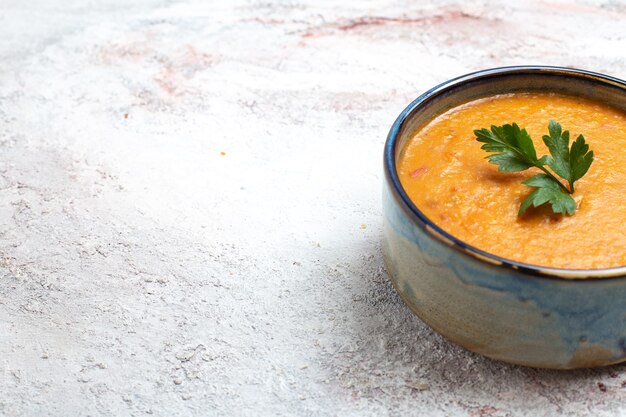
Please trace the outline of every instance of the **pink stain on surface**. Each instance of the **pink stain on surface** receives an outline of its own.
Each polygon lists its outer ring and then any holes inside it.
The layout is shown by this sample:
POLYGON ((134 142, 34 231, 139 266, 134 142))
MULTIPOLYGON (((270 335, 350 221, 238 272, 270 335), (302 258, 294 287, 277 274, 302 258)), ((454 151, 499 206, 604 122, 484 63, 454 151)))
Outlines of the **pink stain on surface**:
POLYGON ((169 96, 175 97, 184 94, 185 88, 185 80, 193 78, 196 73, 209 69, 218 63, 220 60, 219 56, 209 54, 198 49, 190 45, 187 45, 172 55, 166 56, 161 59, 162 65, 161 69, 154 79, 158 86, 169 96))
POLYGON ((207 69, 217 64, 221 60, 219 56, 213 55, 200 50, 191 45, 187 45, 175 60, 186 73, 193 73, 207 69))
POLYGON ((311 29, 302 35, 305 38, 314 38, 329 35, 336 31, 349 32, 366 28, 386 26, 421 26, 447 22, 452 22, 468 20, 480 20, 481 17, 459 10, 445 10, 433 15, 429 15, 413 17, 404 16, 398 17, 376 16, 364 16, 352 19, 330 23, 320 27, 311 29))
MULTIPOLYGON (((152 30, 140 33, 129 33, 123 38, 107 44, 97 49, 95 55, 95 59, 99 64, 111 67, 119 67, 126 73, 145 73, 146 69, 150 68, 154 74, 149 80, 153 87, 156 83, 156 91, 164 92, 166 96, 171 98, 183 95, 186 90, 185 81, 191 79, 198 73, 209 69, 222 61, 220 56, 208 53, 192 45, 179 45, 172 48, 161 48, 159 42, 159 37, 152 30), (138 71, 133 71, 136 67, 138 71)), ((146 85, 140 93, 142 102, 149 102, 157 100, 154 89, 146 85)))
POLYGON ((139 62, 145 60, 154 54, 154 50, 151 44, 153 40, 154 36, 151 32, 136 34, 131 34, 128 39, 116 41, 98 48, 95 55, 96 61, 105 65, 115 65, 124 62, 139 62))
POLYGON ((175 96, 178 95, 178 89, 179 91, 177 75, 174 68, 167 62, 159 73, 155 78, 155 81, 164 92, 171 96, 175 96))

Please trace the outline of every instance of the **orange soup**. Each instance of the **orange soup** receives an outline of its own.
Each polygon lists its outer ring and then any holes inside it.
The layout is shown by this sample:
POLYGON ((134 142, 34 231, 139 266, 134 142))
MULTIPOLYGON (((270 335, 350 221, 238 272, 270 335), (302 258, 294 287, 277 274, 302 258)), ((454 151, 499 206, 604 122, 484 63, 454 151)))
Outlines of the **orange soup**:
POLYGON ((436 117, 415 133, 402 150, 398 163, 400 181, 413 202, 430 220, 455 237, 482 250, 507 259, 540 266, 574 269, 593 269, 626 266, 626 113, 601 103, 576 97, 546 93, 515 93, 478 99, 452 109, 436 117), (571 216, 553 214, 549 205, 530 209, 522 216, 518 216, 519 205, 534 189, 520 182, 541 172, 536 168, 514 173, 501 172, 485 158, 487 154, 476 140, 473 130, 515 122, 530 134, 539 155, 550 155, 541 138, 549 132, 547 128, 550 118, 560 123, 564 131, 569 129, 571 141, 582 133, 596 157, 587 174, 577 182, 573 196, 577 204, 577 211, 571 216))

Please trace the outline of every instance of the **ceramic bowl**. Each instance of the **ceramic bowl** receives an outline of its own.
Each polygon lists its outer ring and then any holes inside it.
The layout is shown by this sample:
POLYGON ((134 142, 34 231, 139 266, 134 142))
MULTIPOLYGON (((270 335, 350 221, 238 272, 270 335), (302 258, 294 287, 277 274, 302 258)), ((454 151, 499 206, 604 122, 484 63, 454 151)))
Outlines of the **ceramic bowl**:
POLYGON ((554 67, 525 66, 488 69, 450 80, 422 94, 401 113, 391 128, 384 150, 385 181, 383 194, 384 234, 383 251, 386 267, 394 286, 410 309, 432 328, 453 342, 470 350, 501 361, 535 367, 565 369, 600 366, 626 361, 626 267, 591 270, 571 270, 541 267, 507 260, 470 246, 444 231, 426 217, 409 199, 398 178, 396 166, 400 151, 414 132, 436 115, 471 99, 510 92, 536 90, 572 94, 601 101, 626 111, 626 81, 586 71, 554 67))

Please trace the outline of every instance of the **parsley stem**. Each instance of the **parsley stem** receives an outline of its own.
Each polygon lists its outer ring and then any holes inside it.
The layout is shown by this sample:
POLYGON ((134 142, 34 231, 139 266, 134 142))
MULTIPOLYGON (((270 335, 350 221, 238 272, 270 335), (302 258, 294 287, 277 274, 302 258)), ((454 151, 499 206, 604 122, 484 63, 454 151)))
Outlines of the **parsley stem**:
POLYGON ((543 171, 544 173, 550 177, 559 184, 559 185, 566 193, 571 194, 574 192, 573 186, 574 185, 570 183, 571 188, 572 187, 571 191, 549 171, 543 166, 539 165, 534 165, 543 171))

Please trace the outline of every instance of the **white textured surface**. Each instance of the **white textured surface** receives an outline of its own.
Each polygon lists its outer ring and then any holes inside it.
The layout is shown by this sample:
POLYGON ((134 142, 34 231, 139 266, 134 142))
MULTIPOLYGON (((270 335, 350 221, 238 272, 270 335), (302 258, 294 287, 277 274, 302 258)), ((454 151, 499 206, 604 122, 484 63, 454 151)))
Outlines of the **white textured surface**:
POLYGON ((626 366, 571 372, 542 371, 499 364, 450 345, 409 313, 389 284, 381 262, 381 151, 388 128, 401 109, 422 91, 451 77, 486 67, 528 63, 574 66, 626 78, 626 5, 624 1, 433 2, 369 1, 210 2, 202 1, 0 1, 0 416, 145 415, 227 415, 370 416, 414 414, 427 416, 626 415, 626 366))

